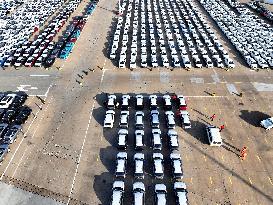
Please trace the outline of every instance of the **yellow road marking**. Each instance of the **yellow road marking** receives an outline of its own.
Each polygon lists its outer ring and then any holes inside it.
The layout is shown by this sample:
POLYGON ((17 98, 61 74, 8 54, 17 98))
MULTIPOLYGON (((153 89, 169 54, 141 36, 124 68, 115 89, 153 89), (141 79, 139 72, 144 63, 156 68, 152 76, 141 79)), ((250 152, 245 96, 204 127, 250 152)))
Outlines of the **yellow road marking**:
POLYGON ((272 186, 273 184, 273 183, 270 177, 268 175, 268 179, 271 184, 272 186))
POLYGON ((260 163, 261 161, 261 160, 259 156, 257 155, 256 155, 259 161, 260 163))
POLYGON ((249 176, 249 181, 251 185, 253 184, 251 178, 249 176))
POLYGON ((229 181, 232 186, 232 180, 230 175, 229 177, 229 181))
POLYGON ((193 178, 191 176, 190 181, 190 183, 193 184, 193 178))
POLYGON ((212 182, 212 177, 208 178, 210 179, 210 183, 212 186, 213 180, 212 182))
POLYGON ((222 159, 224 162, 224 156, 222 154, 222 159))
POLYGON ((206 160, 207 162, 206 156, 203 156, 203 157, 206 163, 206 160))
POLYGON ((99 161, 99 155, 98 155, 96 160, 99 161))
POLYGON ((186 156, 186 160, 189 161, 187 154, 186 156))

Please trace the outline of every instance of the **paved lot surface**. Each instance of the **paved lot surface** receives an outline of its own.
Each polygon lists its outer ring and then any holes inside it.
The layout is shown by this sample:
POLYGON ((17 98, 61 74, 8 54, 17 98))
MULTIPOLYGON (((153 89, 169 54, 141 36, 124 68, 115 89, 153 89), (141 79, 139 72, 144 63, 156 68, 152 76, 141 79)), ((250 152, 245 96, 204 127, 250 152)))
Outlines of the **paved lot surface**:
MULTIPOLYGON (((113 20, 116 2, 101 0, 96 10, 88 22, 75 48, 67 61, 63 61, 62 70, 53 69, 49 71, 34 69, 8 70, 0 72, 0 84, 1 90, 18 90, 21 85, 31 96, 26 103, 33 108, 33 114, 23 128, 25 138, 21 135, 11 147, 11 151, 0 166, 0 181, 10 185, 1 187, 1 192, 14 193, 19 199, 7 204, 17 204, 29 194, 44 196, 40 201, 47 201, 48 197, 64 204, 109 204, 115 164, 115 155, 117 151, 114 143, 115 136, 110 134, 116 132, 117 120, 113 130, 107 131, 103 130, 102 126, 105 110, 102 105, 106 93, 124 94, 129 93, 158 94, 173 93, 184 94, 188 99, 189 110, 192 122, 192 129, 187 132, 178 127, 180 148, 185 176, 183 180, 187 183, 190 204, 204 204, 269 205, 273 203, 273 147, 272 132, 264 130, 258 126, 259 121, 269 115, 273 115, 272 101, 273 97, 273 75, 271 70, 255 72, 241 66, 229 72, 221 69, 192 69, 191 71, 179 70, 156 69, 152 71, 139 69, 133 71, 116 69, 106 55, 109 41, 110 27, 113 20), (215 125, 225 124, 226 128, 222 132, 224 146, 217 148, 208 147, 204 129, 205 125, 211 123, 207 117, 216 113, 215 125), (249 147, 249 151, 246 161, 240 161, 237 150, 245 145, 249 147), (44 105, 34 95, 40 95, 47 101, 44 105), (18 194, 10 190, 10 186, 17 187, 21 189, 18 194), (237 95, 242 92, 243 98, 237 95), (96 69, 92 73, 89 69, 96 69), (209 94, 216 93, 215 97, 209 94), (87 71, 88 75, 81 72, 87 71)), ((151 172, 151 167, 147 165, 147 177, 145 179, 147 204, 151 204, 154 180, 148 176, 151 172)), ((126 179, 125 204, 131 204, 131 197, 132 182, 126 179)), ((168 197, 172 199, 171 181, 167 171, 166 183, 169 193, 168 197)), ((174 204, 173 198, 168 204, 174 204)), ((147 118, 145 124, 149 127, 147 118)), ((130 168, 129 175, 133 174, 130 168)))

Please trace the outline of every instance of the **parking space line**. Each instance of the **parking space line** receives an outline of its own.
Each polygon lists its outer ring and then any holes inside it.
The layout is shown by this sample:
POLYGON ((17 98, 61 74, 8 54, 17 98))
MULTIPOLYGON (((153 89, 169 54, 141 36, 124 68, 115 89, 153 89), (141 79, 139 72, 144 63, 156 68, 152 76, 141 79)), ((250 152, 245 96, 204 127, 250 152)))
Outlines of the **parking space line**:
POLYGON ((68 198, 68 200, 66 204, 68 205, 71 199, 72 193, 73 195, 74 187, 75 183, 78 172, 79 165, 81 160, 82 153, 84 148, 85 143, 88 132, 92 118, 93 108, 94 110, 95 104, 95 100, 93 100, 93 102, 91 110, 89 115, 89 119, 85 132, 84 140, 83 141, 80 152, 78 159, 77 164, 74 175, 71 186, 70 192, 68 198))
POLYGON ((257 155, 256 155, 260 163, 261 163, 261 158, 257 155))
POLYGON ((248 178, 251 185, 253 184, 253 183, 250 177, 248 178))
POLYGON ((211 186, 213 184, 212 177, 209 177, 210 181, 211 186))
POLYGON ((229 181, 232 186, 232 180, 230 175, 229 177, 229 181))
POLYGON ((45 74, 31 74, 30 77, 49 77, 51 75, 45 74))
POLYGON ((207 161, 205 154, 203 157, 205 162, 207 161))
POLYGON ((271 185, 273 186, 273 183, 270 177, 268 175, 268 179, 271 185))

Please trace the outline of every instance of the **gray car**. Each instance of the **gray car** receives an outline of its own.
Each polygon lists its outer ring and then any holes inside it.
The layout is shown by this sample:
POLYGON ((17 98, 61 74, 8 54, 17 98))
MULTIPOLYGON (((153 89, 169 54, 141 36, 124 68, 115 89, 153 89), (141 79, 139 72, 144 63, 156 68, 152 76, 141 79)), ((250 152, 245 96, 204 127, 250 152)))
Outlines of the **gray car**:
POLYGON ((12 144, 15 140, 16 142, 17 135, 20 130, 21 130, 21 126, 19 125, 13 125, 12 127, 8 129, 8 130, 5 134, 3 138, 5 143, 7 143, 12 144))

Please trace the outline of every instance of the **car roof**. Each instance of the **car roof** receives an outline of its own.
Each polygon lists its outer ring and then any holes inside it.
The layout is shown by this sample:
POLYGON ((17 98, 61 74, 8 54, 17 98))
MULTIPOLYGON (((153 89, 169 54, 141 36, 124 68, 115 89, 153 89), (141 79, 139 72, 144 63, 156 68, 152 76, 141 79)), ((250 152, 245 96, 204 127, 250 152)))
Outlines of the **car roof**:
POLYGON ((120 190, 115 190, 114 192, 113 190, 112 203, 110 204, 115 205, 120 205, 121 203, 122 195, 122 191, 120 190))
POLYGON ((123 159, 118 159, 117 162, 117 167, 116 172, 124 172, 125 170, 125 160, 123 159))
POLYGON ((153 135, 153 138, 154 144, 161 144, 161 139, 160 135, 156 134, 157 135, 153 135))
POLYGON ((177 193, 178 200, 180 205, 187 205, 188 203, 187 196, 187 192, 179 191, 177 193))
POLYGON ((158 194, 157 195, 157 205, 166 205, 166 195, 162 193, 158 194))
POLYGON ((135 163, 135 168, 136 168, 135 172, 138 173, 143 173, 143 167, 144 161, 140 160, 136 160, 135 163))
POLYGON ((125 145, 126 143, 126 135, 119 135, 118 140, 118 144, 121 145, 125 145))
POLYGON ((170 142, 172 146, 178 146, 178 140, 176 135, 171 135, 170 138, 170 142))
POLYGON ((213 141, 221 142, 222 140, 220 133, 219 128, 214 126, 208 126, 207 128, 209 129, 211 134, 212 140, 213 141))

